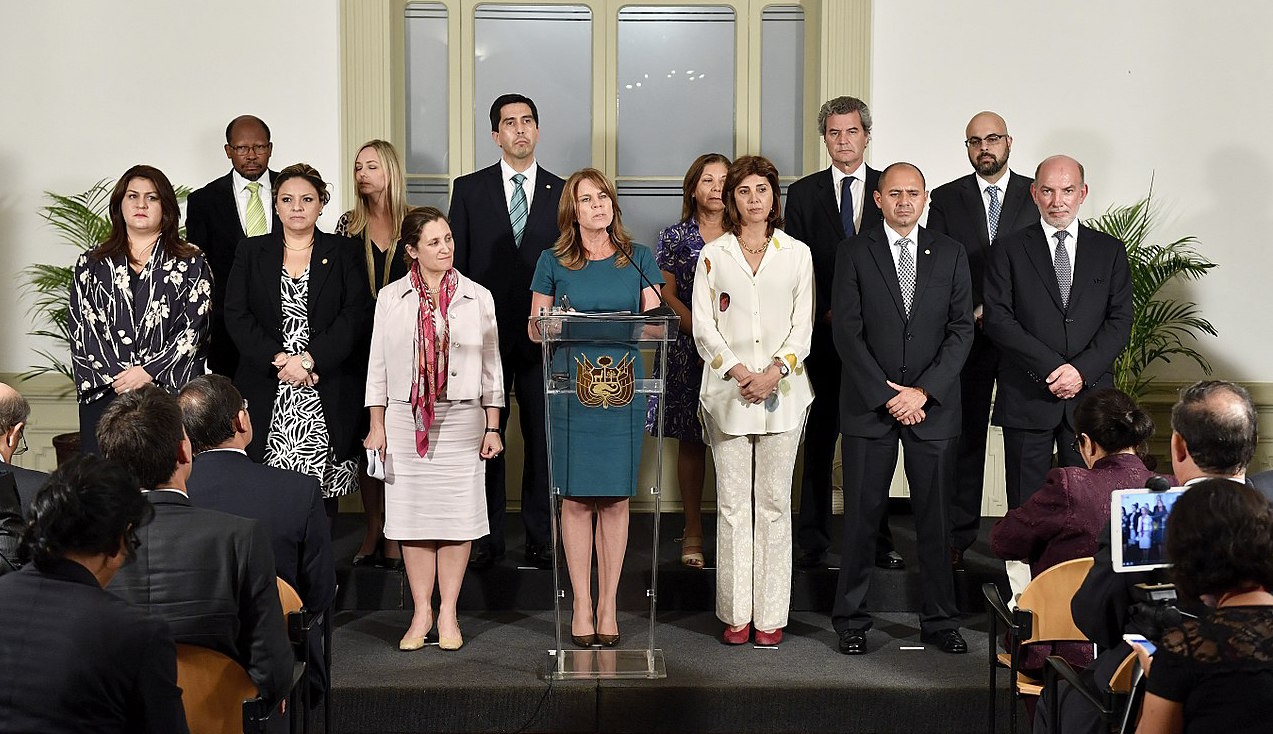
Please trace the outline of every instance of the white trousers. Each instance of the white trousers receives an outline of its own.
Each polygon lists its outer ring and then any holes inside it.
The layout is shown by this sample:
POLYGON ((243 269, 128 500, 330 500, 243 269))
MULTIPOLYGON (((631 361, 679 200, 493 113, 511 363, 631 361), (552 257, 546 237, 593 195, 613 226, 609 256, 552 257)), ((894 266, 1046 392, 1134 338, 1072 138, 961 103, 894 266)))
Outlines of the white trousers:
POLYGON ((717 484, 717 571, 716 608, 718 618, 727 625, 736 626, 751 622, 755 628, 766 631, 787 626, 790 604, 792 563, 791 489, 794 467, 802 432, 800 427, 783 433, 735 436, 721 433, 708 418, 705 422, 712 451, 717 484))

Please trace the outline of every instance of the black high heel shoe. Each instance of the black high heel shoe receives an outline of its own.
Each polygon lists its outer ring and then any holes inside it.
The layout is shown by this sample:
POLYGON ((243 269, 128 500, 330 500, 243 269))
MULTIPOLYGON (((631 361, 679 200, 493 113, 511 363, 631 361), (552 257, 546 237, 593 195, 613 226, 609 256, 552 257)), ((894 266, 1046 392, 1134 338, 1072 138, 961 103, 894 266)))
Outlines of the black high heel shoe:
POLYGON ((595 636, 598 642, 604 647, 611 648, 616 647, 620 640, 620 634, 616 633, 612 635, 607 634, 597 633, 595 636))
POLYGON ((572 642, 577 646, 581 648, 589 648, 593 646, 597 643, 599 635, 595 634, 581 635, 571 635, 572 642))

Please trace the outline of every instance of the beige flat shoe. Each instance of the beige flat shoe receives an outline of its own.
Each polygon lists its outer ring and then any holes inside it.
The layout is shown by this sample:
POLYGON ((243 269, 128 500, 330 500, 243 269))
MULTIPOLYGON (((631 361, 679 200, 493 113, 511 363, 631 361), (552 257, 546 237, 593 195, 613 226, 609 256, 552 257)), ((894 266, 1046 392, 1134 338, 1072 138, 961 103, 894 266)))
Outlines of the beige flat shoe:
POLYGON ((439 637, 439 648, 443 650, 450 651, 458 650, 463 646, 464 642, 462 635, 453 638, 447 637, 439 637))

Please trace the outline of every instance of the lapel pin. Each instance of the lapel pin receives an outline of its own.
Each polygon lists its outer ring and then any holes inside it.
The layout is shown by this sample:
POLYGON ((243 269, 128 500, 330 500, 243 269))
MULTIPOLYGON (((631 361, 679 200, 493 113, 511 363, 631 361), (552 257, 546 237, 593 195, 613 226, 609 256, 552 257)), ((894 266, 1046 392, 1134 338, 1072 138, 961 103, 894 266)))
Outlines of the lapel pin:
POLYGON ((932 254, 931 253, 929 249, 925 249, 924 252, 925 256, 926 255, 932 254))
POLYGON ((325 258, 321 261, 325 266, 328 262, 328 260, 329 259, 325 258))

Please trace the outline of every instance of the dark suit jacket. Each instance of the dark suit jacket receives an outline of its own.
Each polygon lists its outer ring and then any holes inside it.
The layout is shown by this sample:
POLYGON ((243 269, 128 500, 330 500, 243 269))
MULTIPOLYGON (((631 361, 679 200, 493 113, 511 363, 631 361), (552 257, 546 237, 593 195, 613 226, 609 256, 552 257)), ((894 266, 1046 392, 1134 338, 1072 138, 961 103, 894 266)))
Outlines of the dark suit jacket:
POLYGON ((191 503, 197 507, 258 520, 270 536, 277 576, 296 589, 307 608, 318 613, 330 607, 335 597, 336 579, 328 520, 322 502, 320 484, 314 477, 253 462, 245 455, 235 450, 212 450, 200 453, 195 457, 187 488, 191 503))
MULTIPOLYGON (((213 290, 211 336, 208 359, 210 370, 233 377, 233 369, 237 361, 237 350, 226 329, 223 312, 226 288, 238 243, 247 237, 240 222, 234 191, 231 172, 190 193, 188 197, 186 218, 187 240, 202 249, 213 274, 213 290)), ((281 232, 281 224, 277 214, 271 207, 273 214, 272 232, 281 232)), ((278 173, 267 170, 268 181, 273 182, 278 173)))
POLYGON ((175 642, 203 646, 224 653, 244 665, 263 696, 273 701, 290 687, 294 660, 280 603, 269 536, 257 521, 192 506, 187 496, 169 490, 146 493, 155 510, 154 520, 137 531, 141 544, 135 561, 119 571, 107 590, 167 622, 175 642))
POLYGON ((16 481, 18 496, 23 513, 30 507, 35 495, 47 480, 49 476, 47 473, 25 468, 12 464, 7 464, 0 460, 0 470, 7 470, 11 472, 16 481))
MULTIPOLYGON (((360 244, 350 239, 316 231, 311 258, 308 297, 310 336, 308 349, 320 379, 317 386, 336 460, 348 459, 361 450, 357 428, 363 409, 367 365, 365 345, 371 326, 374 303, 369 292, 364 254, 360 244)), ((242 356, 233 381, 247 400, 255 434, 247 453, 256 461, 262 460, 278 383, 276 370, 270 362, 283 348, 281 290, 284 245, 281 230, 274 233, 244 240, 238 249, 227 288, 225 311, 227 324, 242 356)))
MULTIPOLYGON (((991 247, 981 190, 975 174, 969 174, 934 189, 931 194, 926 228, 931 232, 946 234, 962 244, 968 256, 974 307, 983 303, 983 283, 987 257, 991 247)), ((1014 170, 1009 177, 1007 187, 1003 194, 996 240, 1039 221, 1039 212, 1028 190, 1034 179, 1017 174, 1014 170)))
POLYGON ((882 437, 898 423, 883 406, 897 393, 885 383, 922 387, 929 394, 925 420, 913 427, 916 437, 927 440, 951 438, 959 435, 961 423, 960 372, 970 349, 973 333, 971 290, 966 256, 960 244, 946 236, 933 234, 918 226, 912 234, 917 243, 916 290, 909 320, 906 316, 896 269, 883 223, 841 245, 836 261, 832 303, 832 328, 837 349, 844 364, 840 396, 840 425, 842 434, 870 438, 882 437))
POLYGON ((536 186, 520 248, 516 247, 504 192, 501 168, 498 163, 456 179, 453 185, 449 214, 454 241, 454 266, 462 273, 490 290, 494 298, 501 353, 505 353, 520 341, 528 341, 527 326, 531 300, 530 285, 540 253, 554 245, 560 234, 557 224, 557 212, 564 181, 539 165, 536 177, 536 186))
POLYGON ((985 280, 983 320, 984 331, 1001 353, 993 420, 997 426, 1028 429, 1053 429, 1066 418, 1072 422, 1074 407, 1088 389, 1113 385, 1112 364, 1128 343, 1132 322, 1132 289, 1125 245, 1112 237, 1080 225, 1068 309, 1062 309, 1053 263, 1053 250, 1038 223, 998 240, 992 249, 985 280), (1074 366, 1082 376, 1084 388, 1074 399, 1063 401, 1050 394, 1045 380, 1052 371, 1066 362, 1074 366))
POLYGON ((168 625, 104 591, 86 568, 72 561, 56 559, 39 567, 33 564, 0 580, 0 684, 0 732, 166 733, 188 731, 176 675, 176 651, 168 625))
MULTIPOLYGON (((788 187, 784 212, 785 225, 782 230, 809 246, 813 263, 815 286, 815 305, 814 318, 815 328, 824 322, 825 314, 833 308, 831 291, 838 247, 846 238, 838 206, 838 193, 835 189, 830 168, 802 177, 788 187)), ((865 191, 859 233, 869 232, 882 222, 882 216, 873 196, 877 186, 880 172, 867 166, 866 170, 865 191)))
POLYGON ((1267 470, 1250 476, 1249 475, 1250 484, 1266 498, 1270 503, 1273 503, 1273 470, 1267 470))

